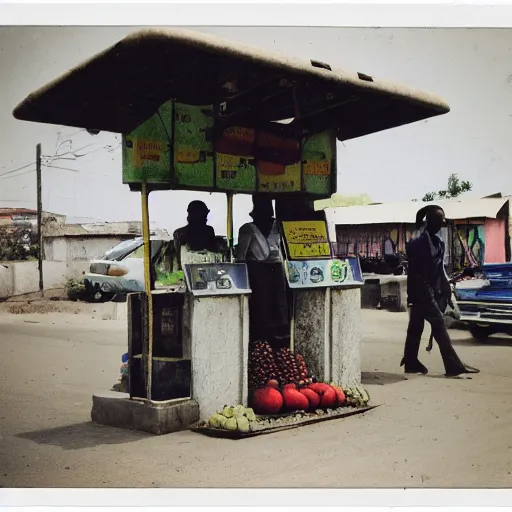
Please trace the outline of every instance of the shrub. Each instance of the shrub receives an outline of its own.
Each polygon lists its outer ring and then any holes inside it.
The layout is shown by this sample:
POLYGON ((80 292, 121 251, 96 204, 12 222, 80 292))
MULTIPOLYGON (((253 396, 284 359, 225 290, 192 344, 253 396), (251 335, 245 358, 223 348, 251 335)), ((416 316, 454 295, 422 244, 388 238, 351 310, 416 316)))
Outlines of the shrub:
POLYGON ((83 281, 75 278, 68 278, 64 287, 66 295, 69 300, 75 301, 86 300, 86 290, 83 281))

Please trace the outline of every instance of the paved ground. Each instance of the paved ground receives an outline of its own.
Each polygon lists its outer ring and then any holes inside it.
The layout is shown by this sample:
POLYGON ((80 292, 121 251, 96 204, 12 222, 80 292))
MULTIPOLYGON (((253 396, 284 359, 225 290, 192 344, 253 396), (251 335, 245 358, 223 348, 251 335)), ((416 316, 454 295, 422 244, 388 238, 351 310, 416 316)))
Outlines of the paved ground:
POLYGON ((464 360, 481 368, 483 373, 470 380, 449 380, 442 377, 442 364, 437 350, 421 358, 432 374, 405 380, 398 367, 408 315, 377 311, 364 311, 363 376, 374 402, 384 404, 367 414, 238 442, 212 439, 188 432, 158 437, 90 424, 91 395, 94 391, 108 389, 115 382, 126 341, 123 322, 102 320, 103 312, 94 305, 83 312, 36 314, 9 314, 5 306, 0 309, 0 487, 152 487, 226 487, 510 487, 512 483, 512 390, 511 386, 512 338, 495 339, 484 345, 474 342, 465 331, 453 331, 456 347, 464 360))

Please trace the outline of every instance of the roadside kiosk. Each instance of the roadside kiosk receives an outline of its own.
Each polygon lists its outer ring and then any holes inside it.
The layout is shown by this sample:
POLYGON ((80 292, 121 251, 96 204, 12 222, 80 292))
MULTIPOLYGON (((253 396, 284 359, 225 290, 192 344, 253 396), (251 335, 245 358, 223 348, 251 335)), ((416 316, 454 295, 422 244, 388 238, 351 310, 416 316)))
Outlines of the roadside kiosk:
MULTIPOLYGON (((249 333, 251 283, 244 263, 236 263, 233 248, 233 194, 264 194, 279 202, 282 198, 296 196, 308 201, 330 197, 337 189, 337 142, 418 121, 448 112, 448 106, 438 98, 394 84, 381 82, 366 74, 335 70, 324 62, 294 60, 199 33, 182 30, 148 30, 136 32, 33 93, 13 111, 16 119, 85 128, 93 134, 103 130, 123 134, 123 182, 141 195, 145 261, 145 292, 128 296, 130 395, 97 394, 93 399, 93 419, 108 424, 162 434, 184 428, 229 403, 248 404, 248 374, 249 333), (180 290, 156 289, 150 265, 148 196, 152 191, 185 190, 224 193, 227 199, 227 246, 207 254, 186 254, 182 265, 186 286, 180 290)), ((301 352, 319 379, 352 386, 360 382, 360 291, 363 281, 357 258, 338 258, 329 239, 325 219, 308 220, 288 218, 280 223, 286 280, 291 298, 289 344, 301 352)))

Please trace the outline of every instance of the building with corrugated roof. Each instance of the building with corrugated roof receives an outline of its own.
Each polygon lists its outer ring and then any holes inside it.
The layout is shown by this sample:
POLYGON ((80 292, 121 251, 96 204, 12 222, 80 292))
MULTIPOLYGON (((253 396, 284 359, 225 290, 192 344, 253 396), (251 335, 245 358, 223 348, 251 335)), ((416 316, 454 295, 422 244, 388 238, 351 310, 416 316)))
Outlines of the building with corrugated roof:
MULTIPOLYGON (((497 194, 489 197, 442 200, 431 203, 441 206, 445 212, 448 225, 440 233, 446 245, 446 258, 445 263, 450 270, 455 270, 469 266, 478 266, 484 263, 503 263, 511 260, 510 198, 497 194)), ((331 241, 335 243, 339 255, 357 255, 361 258, 363 267, 366 260, 378 260, 387 254, 405 253, 406 243, 419 234, 415 226, 416 214, 419 209, 429 203, 412 201, 404 203, 387 203, 345 207, 328 207, 324 209, 328 223, 331 241)))

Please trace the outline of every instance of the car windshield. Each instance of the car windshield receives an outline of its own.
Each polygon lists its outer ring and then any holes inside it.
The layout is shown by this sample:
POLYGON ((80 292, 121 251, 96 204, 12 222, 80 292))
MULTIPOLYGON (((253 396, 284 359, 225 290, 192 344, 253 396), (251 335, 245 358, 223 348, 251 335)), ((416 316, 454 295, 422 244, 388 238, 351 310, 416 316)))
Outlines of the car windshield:
MULTIPOLYGON (((102 259, 110 261, 121 261, 127 257, 136 258, 143 258, 143 239, 141 238, 134 239, 122 242, 113 248, 106 252, 102 259)), ((162 246, 163 242, 162 240, 151 240, 151 256, 153 259, 162 246)))
POLYGON ((142 238, 135 238, 137 239, 127 240, 122 242, 106 252, 102 259, 105 260, 115 261, 119 261, 132 252, 144 244, 142 238))

